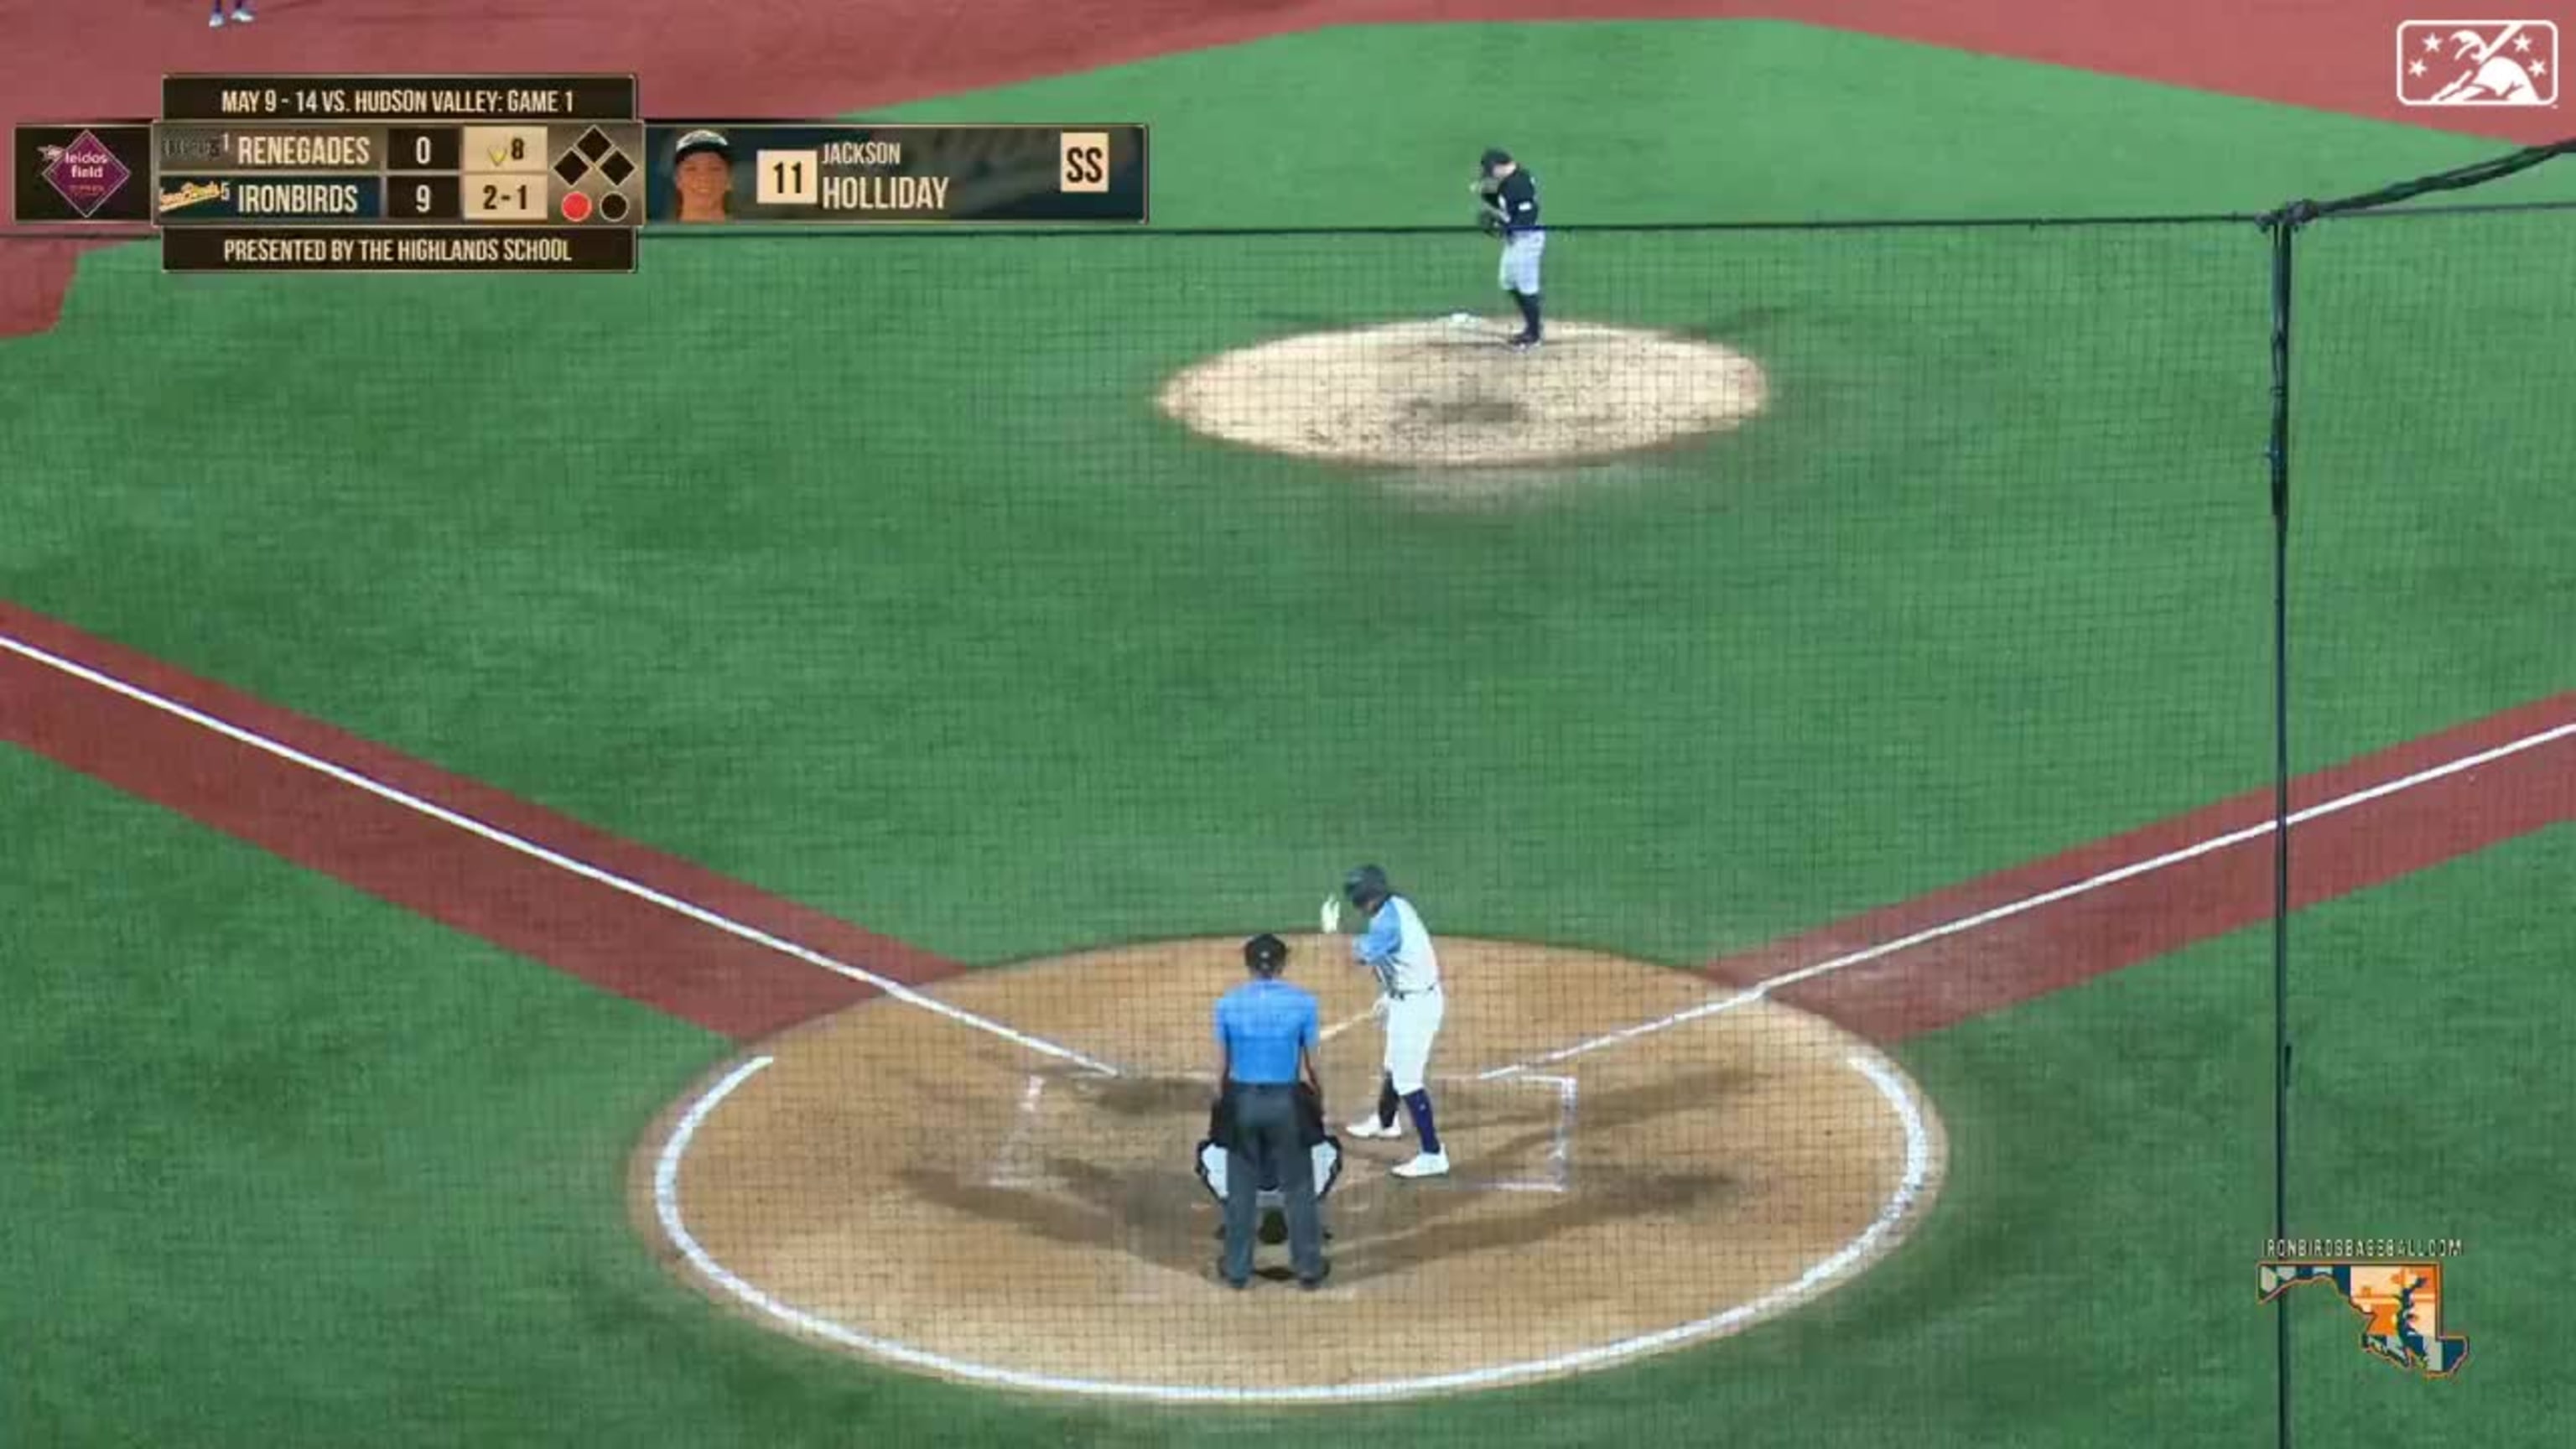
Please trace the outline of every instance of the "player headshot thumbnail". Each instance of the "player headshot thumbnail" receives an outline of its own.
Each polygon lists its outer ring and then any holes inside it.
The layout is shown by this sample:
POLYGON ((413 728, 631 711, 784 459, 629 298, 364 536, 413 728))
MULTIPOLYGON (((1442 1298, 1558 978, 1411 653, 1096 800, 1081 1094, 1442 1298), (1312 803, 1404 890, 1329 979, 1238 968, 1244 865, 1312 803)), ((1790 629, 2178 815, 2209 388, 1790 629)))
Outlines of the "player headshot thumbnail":
POLYGON ((675 197, 675 220, 685 223, 715 223, 730 220, 733 181, 730 145, 724 134, 707 128, 684 133, 675 145, 672 171, 675 197))

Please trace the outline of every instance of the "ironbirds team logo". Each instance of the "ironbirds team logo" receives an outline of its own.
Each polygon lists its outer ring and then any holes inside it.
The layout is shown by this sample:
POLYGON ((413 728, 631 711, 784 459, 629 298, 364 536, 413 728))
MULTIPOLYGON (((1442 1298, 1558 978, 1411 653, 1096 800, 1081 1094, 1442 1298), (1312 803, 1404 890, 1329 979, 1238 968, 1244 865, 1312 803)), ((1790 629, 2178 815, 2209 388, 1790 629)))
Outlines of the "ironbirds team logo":
POLYGON ((2394 1365, 2439 1378, 2457 1374, 2468 1356, 2467 1336, 2444 1334, 2443 1266, 2437 1262, 2314 1262, 2268 1259, 2260 1264, 2260 1302, 2268 1303, 2302 1284, 2324 1283, 2366 1321, 2358 1345, 2365 1351, 2394 1365))
POLYGON ((2554 106, 2558 98, 2560 56, 2556 24, 2539 20, 2407 20, 2397 28, 2397 85, 2399 103, 2408 106, 2554 106))

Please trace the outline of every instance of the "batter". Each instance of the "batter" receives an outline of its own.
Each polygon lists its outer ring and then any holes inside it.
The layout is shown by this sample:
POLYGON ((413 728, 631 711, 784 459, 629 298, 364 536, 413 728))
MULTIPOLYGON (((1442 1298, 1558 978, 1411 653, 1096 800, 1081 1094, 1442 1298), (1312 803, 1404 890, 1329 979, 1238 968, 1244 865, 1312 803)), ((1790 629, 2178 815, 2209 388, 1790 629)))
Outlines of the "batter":
POLYGON ((1385 1039, 1381 1088, 1376 1112, 1350 1125, 1349 1133, 1358 1138, 1392 1139, 1403 1135, 1395 1120, 1399 1104, 1410 1118, 1418 1139, 1417 1155, 1391 1169, 1398 1178, 1416 1179, 1446 1175, 1450 1164, 1441 1144, 1426 1080, 1428 1061, 1446 1011, 1436 947, 1413 902, 1393 891, 1383 868, 1365 864, 1347 874, 1343 894, 1368 924, 1352 946, 1356 961, 1376 974, 1381 993, 1377 1004, 1385 1039))

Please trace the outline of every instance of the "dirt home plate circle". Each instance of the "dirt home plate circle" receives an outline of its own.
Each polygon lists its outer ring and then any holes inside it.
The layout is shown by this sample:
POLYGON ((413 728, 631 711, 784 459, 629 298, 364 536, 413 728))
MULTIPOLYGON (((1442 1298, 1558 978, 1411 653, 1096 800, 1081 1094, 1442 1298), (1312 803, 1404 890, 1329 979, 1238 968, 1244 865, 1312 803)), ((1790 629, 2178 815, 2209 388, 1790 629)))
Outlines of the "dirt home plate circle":
MULTIPOLYGON (((1334 1275, 1319 1293, 1285 1286, 1284 1247, 1263 1248, 1253 1291, 1233 1294, 1212 1281, 1219 1211, 1191 1170, 1212 1094, 1209 1007, 1241 974, 1238 940, 1227 938, 1104 949, 953 978, 935 988, 940 1002, 1118 1066, 1108 1077, 902 1001, 881 997, 786 1032, 710 1072, 664 1111, 637 1150, 629 1183, 632 1215, 673 1272, 733 1312, 811 1343, 950 1379, 1036 1391, 1166 1402, 1353 1402, 1502 1386, 1612 1365, 1737 1331, 1814 1299, 1894 1251, 1930 1208, 1947 1151, 1935 1112, 1901 1069, 1825 1020, 1762 999, 1564 1061, 1484 1081, 1475 1074, 1713 999, 1703 979, 1588 951, 1450 938, 1441 943, 1452 998, 1432 1074, 1453 1175, 1408 1183, 1387 1174, 1412 1145, 1344 1138, 1344 1173, 1324 1206, 1334 1275)), ((1327 1104, 1336 1128, 1374 1102, 1378 1045, 1370 984, 1347 964, 1347 942, 1305 937, 1289 969, 1324 1001, 1327 1104)))

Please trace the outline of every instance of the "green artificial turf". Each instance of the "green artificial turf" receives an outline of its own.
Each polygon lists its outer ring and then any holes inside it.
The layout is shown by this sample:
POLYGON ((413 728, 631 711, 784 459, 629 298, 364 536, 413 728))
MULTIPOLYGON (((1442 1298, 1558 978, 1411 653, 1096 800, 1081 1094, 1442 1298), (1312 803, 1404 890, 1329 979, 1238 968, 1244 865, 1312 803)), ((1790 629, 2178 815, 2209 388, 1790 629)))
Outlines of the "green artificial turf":
MULTIPOLYGON (((0 838, 0 870, 27 887, 14 914, 6 1056, 16 1149, 0 1188, 3 1341, 13 1366, 0 1391, 13 1442, 252 1444, 521 1442, 966 1444, 1389 1441, 1422 1424, 1418 1405, 1297 1414, 1182 1414, 1038 1402, 930 1384, 787 1344, 710 1308, 643 1257, 620 1206, 624 1155, 652 1112, 704 1063, 709 1040, 9 750, 0 777, 28 828, 0 838)), ((1631 1369, 1444 1404, 1438 1437, 1565 1445, 1672 1435, 1721 1421, 1735 1444, 2129 1443, 2147 1422, 2166 1444, 2222 1443, 2268 1422, 2272 1339, 2252 1273, 2269 1228, 2268 933, 2246 931, 1906 1046, 1906 1062, 1944 1112, 1950 1177, 1931 1221, 1896 1257, 1802 1315, 1631 1369)), ((2396 1423, 2429 1442, 2532 1443, 2565 1346, 2554 1286, 2570 1267, 2547 1158, 2576 1088, 2548 1032, 2563 944, 2545 905, 2576 861, 2576 832, 2562 827, 2306 913, 2297 923, 2295 1231, 2458 1237, 2448 1330, 2471 1335, 2473 1362, 2456 1384, 2428 1384, 2361 1356, 2342 1308, 2294 1301, 2305 1432, 2339 1443, 2396 1423)))
MULTIPOLYGON (((1609 471, 1550 508, 1434 515, 1391 501, 1373 480, 1202 443, 1153 412, 1159 380, 1196 357, 1288 331, 1490 305, 1490 247, 1479 238, 657 240, 640 279, 161 278, 138 252, 93 259, 57 333, 0 348, 27 528, 0 544, 7 595, 631 835, 949 953, 982 961, 1121 936, 1287 923, 1355 851, 1387 857, 1457 929, 1578 940, 1683 962, 2260 785, 2269 766, 2264 250, 2250 227, 2167 230, 1564 235, 1549 282, 1560 314, 1707 332, 1764 361, 1777 403, 1737 436, 1609 471), (42 401, 116 387, 148 340, 222 386, 179 387, 102 453, 90 415, 42 401)), ((1828 212, 2073 211, 2244 205, 2461 159, 2478 143, 1785 25, 1335 31, 944 102, 905 114, 1178 113, 1156 174, 1166 220, 1448 220, 1492 69, 1554 47, 1512 108, 1559 216, 1782 215, 1776 185, 1828 212), (1326 72, 1348 87, 1301 150, 1250 145, 1287 78, 1326 72), (1627 63, 1655 144, 1599 126, 1600 76, 1627 63), (1793 84, 1818 66, 1890 77, 1872 106, 1793 84), (2093 152, 2151 115, 2160 149, 2106 170, 2093 152), (1780 139, 1679 155, 1655 147, 1697 132, 1780 139)), ((2315 348, 2348 364, 2300 394, 2309 470, 2300 623, 2302 761, 2318 764, 2565 686, 2547 610, 2512 607, 2576 524, 2544 461, 2576 442, 2541 344, 2567 317, 2559 223, 2348 225, 2319 246, 2315 348), (2511 309, 2512 348, 2423 324, 2511 309), (2423 418, 2475 416, 2456 449, 2425 444, 2423 418)))
MULTIPOLYGON (((1356 852, 1382 855, 1450 931, 1556 939, 1687 962, 2260 785, 2269 766, 2264 263, 2257 233, 2189 230, 1563 235, 1548 264, 1558 314, 1704 331, 1762 359, 1778 405, 1746 431, 1531 510, 1422 511, 1355 476, 1216 448, 1157 420, 1152 388, 1191 358, 1284 332, 1490 304, 1491 249, 1478 238, 653 240, 637 279, 165 278, 135 249, 90 258, 56 333, 0 344, 0 419, 18 448, 0 491, 0 595, 930 948, 981 961, 1131 937, 1292 924, 1356 852), (147 356, 170 380, 108 438, 76 397, 126 395, 147 356)), ((9 1279, 0 1441, 334 1442, 438 1403, 420 1442, 1003 1443, 1406 1438, 1420 1409, 1235 1417, 1036 1405, 850 1367, 716 1314, 650 1264, 617 1207, 624 1150, 717 1042, 3 752, 12 903, 10 1101, 31 1144, 0 1177, 9 1279)), ((1781 25, 1331 31, 908 108, 904 118, 1154 120, 1161 224, 1451 223, 1465 157, 1497 140, 1527 154, 1568 222, 2254 208, 2476 159, 2486 143, 1781 25)), ((1954 1132, 1954 1183, 1919 1243, 1814 1310, 1736 1341, 1619 1373, 1444 1405, 1442 1425, 1515 1442, 2115 1442, 2095 1426, 2168 1419, 2167 1443, 2236 1441, 2269 1414, 2269 1324, 2250 1304, 2268 1197, 2261 942, 2238 936, 1907 1048, 1954 1132)), ((2313 234, 2302 275, 2296 745, 2311 766, 2569 686, 2565 617, 2564 221, 2338 223, 2313 234)), ((2502 1114, 2469 1143, 2551 1141, 2546 931, 2523 923, 2571 849, 2562 830, 2302 918, 2374 988, 2308 996, 2322 1038, 2360 1040, 2446 960, 2498 983, 2403 1050, 2309 1057, 2321 1203, 2382 1103, 2428 1111, 2450 1081, 2502 1114)), ((2302 1364, 2428 1434, 2501 1445, 2539 1391, 2391 1384, 2305 1309, 2302 1364)), ((2494 1272, 2454 1284, 2478 1353, 2538 1386, 2542 1282, 2494 1272)), ((2528 1148, 2456 1145, 2440 1180, 2495 1178, 2493 1192, 2411 1230, 2528 1241, 2528 1148)), ((2550 172, 2480 198, 2564 193, 2550 172)))
POLYGON ((2576 617, 2576 515, 2564 493, 2569 441, 2558 434, 2568 412, 2546 401, 2576 387, 2576 249, 2576 213, 2325 223, 2301 241, 2294 442, 2293 736, 2302 770, 2331 762, 2369 737, 2400 738, 2440 728, 2466 699, 2534 698, 2576 686, 2576 635, 2552 622, 2576 617))
POLYGON ((2422 1443, 2541 1445, 2555 1443, 2564 1423, 2564 1363, 2576 1344, 2557 1294, 2576 1266, 2567 1233, 2564 1146, 2576 1130, 2576 1071, 2562 1042, 2569 933, 2557 905, 2576 862, 2576 824, 2563 823, 2344 903, 2302 914, 2293 924, 2292 1232, 2300 1234, 2459 1241, 2465 1252, 2445 1265, 2443 1332, 2469 1338, 2469 1361, 2454 1382, 2429 1383, 2367 1356, 2357 1346, 2361 1320, 2313 1287, 2293 1291, 2299 1442, 2358 1443, 2387 1436, 2422 1443))

